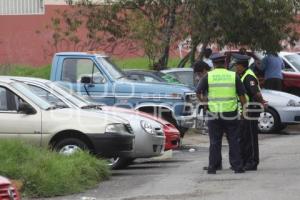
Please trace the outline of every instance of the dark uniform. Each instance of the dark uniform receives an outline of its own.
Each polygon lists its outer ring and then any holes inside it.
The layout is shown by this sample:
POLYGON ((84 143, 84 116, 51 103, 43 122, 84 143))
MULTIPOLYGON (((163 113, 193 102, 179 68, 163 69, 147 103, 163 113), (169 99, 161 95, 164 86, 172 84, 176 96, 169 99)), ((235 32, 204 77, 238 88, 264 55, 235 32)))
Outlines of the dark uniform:
MULTIPOLYGON (((244 172, 242 166, 243 168, 238 140, 238 128, 239 126, 237 118, 238 114, 237 105, 237 96, 242 96, 246 93, 244 87, 239 77, 235 73, 231 72, 224 68, 215 65, 216 68, 203 77, 196 89, 196 94, 208 94, 208 123, 210 143, 209 154, 209 160, 208 173, 215 173, 216 170, 221 167, 222 159, 221 155, 222 139, 224 132, 226 134, 229 145, 229 157, 232 168, 236 173, 240 173, 244 172), (223 108, 216 108, 223 104, 223 108), (227 96, 229 92, 231 95, 227 96)), ((225 56, 215 55, 216 56, 211 58, 215 64, 217 59, 221 59, 225 61, 225 56)))
POLYGON ((257 104, 261 103, 257 98, 257 94, 259 94, 261 90, 260 89, 258 80, 253 72, 247 67, 248 62, 250 58, 249 56, 234 54, 233 56, 236 60, 237 65, 240 62, 242 65, 244 61, 247 63, 244 68, 244 70, 240 75, 245 88, 248 99, 249 104, 247 108, 247 114, 246 114, 248 118, 243 119, 240 125, 240 141, 241 155, 243 162, 244 168, 247 170, 256 170, 259 163, 259 156, 258 133, 258 119, 260 114, 259 110, 262 108, 257 104))

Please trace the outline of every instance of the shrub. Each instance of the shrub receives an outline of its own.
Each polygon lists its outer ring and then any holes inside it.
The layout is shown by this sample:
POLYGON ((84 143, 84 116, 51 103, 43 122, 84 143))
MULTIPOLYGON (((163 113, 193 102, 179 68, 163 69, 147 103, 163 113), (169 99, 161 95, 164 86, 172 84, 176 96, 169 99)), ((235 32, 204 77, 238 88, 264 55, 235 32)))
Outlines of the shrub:
POLYGON ((32 146, 19 141, 0 140, 0 174, 8 177, 12 179, 17 179, 23 182, 23 192, 25 196, 34 197, 48 197, 71 194, 84 191, 84 190, 95 187, 99 182, 108 178, 110 174, 108 165, 105 161, 97 159, 86 152, 79 152, 70 156, 66 156, 44 149, 32 146))

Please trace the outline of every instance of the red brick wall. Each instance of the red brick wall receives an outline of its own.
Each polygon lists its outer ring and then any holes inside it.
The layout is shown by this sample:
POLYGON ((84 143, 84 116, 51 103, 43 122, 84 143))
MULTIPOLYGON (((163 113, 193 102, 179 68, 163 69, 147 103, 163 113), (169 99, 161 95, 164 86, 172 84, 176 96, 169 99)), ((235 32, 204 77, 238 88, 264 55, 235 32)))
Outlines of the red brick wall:
MULTIPOLYGON (((55 51, 47 42, 51 40, 52 35, 51 31, 46 32, 45 26, 51 23, 51 17, 56 16, 56 9, 66 9, 68 6, 60 5, 46 5, 45 15, 14 16, 0 16, 0 64, 17 64, 35 66, 39 66, 51 63, 52 56, 55 51), (38 31, 42 31, 38 34, 36 32, 38 31)), ((128 46, 123 43, 118 43, 118 47, 111 51, 106 45, 103 45, 103 49, 106 53, 120 57, 124 57, 143 56, 143 51, 139 50, 129 50, 128 46)), ((57 51, 74 51, 74 48, 63 44, 57 51)), ((82 30, 80 34, 84 38, 86 33, 82 30)), ((81 51, 87 49, 79 48, 75 50, 81 51)), ((136 44, 132 45, 136 47, 136 44)))

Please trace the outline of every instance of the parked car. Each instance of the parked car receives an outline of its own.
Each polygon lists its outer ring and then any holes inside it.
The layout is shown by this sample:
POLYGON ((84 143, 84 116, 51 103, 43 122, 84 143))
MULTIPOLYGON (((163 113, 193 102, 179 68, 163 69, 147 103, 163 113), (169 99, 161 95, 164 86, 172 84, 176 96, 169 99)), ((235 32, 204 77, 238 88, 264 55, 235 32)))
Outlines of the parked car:
POLYGON ((63 154, 69 154, 79 149, 87 150, 94 154, 107 158, 122 157, 127 157, 131 155, 133 147, 134 135, 131 127, 128 121, 119 117, 103 113, 94 113, 83 110, 80 111, 67 106, 55 105, 49 103, 35 94, 24 83, 6 78, 0 78, 0 119, 1 123, 0 130, 0 138, 21 139, 34 145, 46 147, 50 146, 52 148, 63 154))
POLYGON ((0 200, 21 200, 21 198, 20 194, 17 189, 15 185, 8 179, 2 176, 0 176, 0 200))
MULTIPOLYGON (((269 132, 278 131, 283 129, 289 124, 298 124, 300 121, 300 97, 290 94, 283 92, 269 90, 263 89, 262 94, 264 98, 268 103, 269 107, 263 112, 260 115, 258 127, 261 132, 269 132)), ((181 69, 183 68, 177 68, 163 72, 170 73, 175 76, 178 77, 182 76, 186 77, 190 76, 190 79, 186 78, 179 79, 181 80, 185 80, 184 84, 188 85, 193 76, 193 69, 189 68, 181 69)))
POLYGON ((163 109, 162 118, 176 126, 183 136, 188 129, 196 124, 196 110, 197 100, 195 92, 184 86, 180 85, 174 85, 159 83, 149 83, 133 81, 126 78, 126 75, 105 55, 96 53, 68 52, 55 53, 51 68, 51 75, 50 79, 53 81, 62 81, 79 94, 85 96, 89 96, 95 101, 111 106, 125 107, 153 114, 163 109))
MULTIPOLYGON (((299 66, 300 62, 299 60, 300 56, 295 53, 289 52, 280 52, 279 55, 283 60, 285 65, 284 64, 283 75, 283 91, 292 94, 299 96, 300 96, 300 70, 299 66)), ((247 51, 246 54, 251 57, 249 66, 250 65, 256 60, 262 60, 264 56, 265 55, 261 52, 257 52, 247 51)), ((254 71, 258 77, 260 81, 260 86, 261 84, 262 88, 264 83, 263 72, 257 69, 254 69, 254 71)), ((237 50, 233 50, 224 52, 228 55, 228 61, 226 62, 230 63, 230 54, 232 53, 236 53, 239 51, 237 50)))
POLYGON ((139 70, 134 70, 130 69, 132 70, 125 70, 124 73, 127 77, 128 78, 132 80, 144 82, 149 82, 156 83, 160 82, 169 83, 174 84, 172 83, 179 84, 180 84, 180 80, 179 82, 174 76, 160 72, 161 71, 157 71, 139 70))
POLYGON ((95 111, 108 114, 114 116, 120 116, 130 121, 130 124, 135 134, 134 152, 129 157, 115 158, 113 168, 124 168, 136 158, 146 158, 163 155, 164 149, 168 150, 173 149, 178 147, 180 140, 180 133, 175 127, 165 120, 137 111, 101 105, 90 102, 78 95, 63 87, 62 84, 43 79, 19 77, 11 77, 14 79, 20 81, 28 85, 34 93, 49 102, 53 103, 55 105, 61 105, 87 110, 95 111))

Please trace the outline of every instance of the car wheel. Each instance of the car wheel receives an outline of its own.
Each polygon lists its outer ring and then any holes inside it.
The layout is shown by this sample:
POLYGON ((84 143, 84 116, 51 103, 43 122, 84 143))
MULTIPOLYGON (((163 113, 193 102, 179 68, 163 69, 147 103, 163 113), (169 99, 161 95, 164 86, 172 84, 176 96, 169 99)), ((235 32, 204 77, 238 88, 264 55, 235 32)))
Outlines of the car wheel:
POLYGON ((108 159, 109 165, 111 168, 112 169, 116 170, 117 169, 123 169, 127 167, 132 163, 134 159, 130 158, 122 157, 115 157, 117 158, 112 158, 108 159))
POLYGON ((274 131, 278 131, 281 126, 281 124, 279 116, 275 111, 269 108, 268 107, 265 111, 265 112, 260 113, 260 116, 258 120, 258 128, 260 132, 265 133, 269 133, 274 131))
POLYGON ((66 138, 59 141, 54 145, 54 149, 61 154, 66 155, 70 155, 78 151, 86 150, 90 150, 87 144, 80 140, 81 139, 73 138, 66 138))

